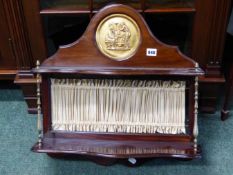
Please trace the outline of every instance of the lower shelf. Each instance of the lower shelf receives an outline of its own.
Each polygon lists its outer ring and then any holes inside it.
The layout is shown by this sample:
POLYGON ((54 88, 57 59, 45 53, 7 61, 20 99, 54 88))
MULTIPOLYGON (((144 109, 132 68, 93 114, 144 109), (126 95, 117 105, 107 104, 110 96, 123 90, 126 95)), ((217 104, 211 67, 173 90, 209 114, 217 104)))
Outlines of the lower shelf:
POLYGON ((167 139, 163 136, 163 140, 150 139, 147 137, 138 139, 137 140, 135 136, 131 137, 129 136, 120 138, 118 134, 114 140, 114 135, 109 135, 106 137, 102 135, 84 134, 82 133, 74 135, 65 134, 65 138, 63 134, 62 135, 49 133, 44 135, 41 146, 39 146, 37 142, 32 148, 32 151, 40 153, 57 154, 83 155, 88 156, 100 157, 121 159, 132 158, 143 158, 164 157, 168 157, 189 159, 200 158, 201 156, 201 152, 200 145, 195 153, 194 147, 192 142, 188 142, 184 139, 178 142, 177 139, 171 139, 171 135, 169 141, 163 141, 167 139))

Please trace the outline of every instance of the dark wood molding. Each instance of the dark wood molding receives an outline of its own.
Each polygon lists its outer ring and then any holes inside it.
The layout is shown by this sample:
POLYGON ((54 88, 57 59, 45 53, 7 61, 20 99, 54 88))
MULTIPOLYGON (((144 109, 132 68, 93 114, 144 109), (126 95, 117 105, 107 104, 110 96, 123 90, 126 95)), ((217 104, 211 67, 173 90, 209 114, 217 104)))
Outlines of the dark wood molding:
MULTIPOLYGON (((26 70, 30 70, 35 64, 37 59, 43 61, 47 56, 46 46, 45 41, 42 30, 41 20, 39 12, 39 1, 14 0, 9 0, 5 1, 1 0, 1 11, 2 9, 6 18, 6 22, 3 27, 7 27, 9 33, 7 47, 9 44, 11 55, 9 56, 14 57, 15 63, 15 71, 26 70)), ((1 70, 1 77, 6 76, 12 74, 12 68, 8 68, 6 65, 6 69, 1 70)), ((4 34, 7 35, 7 33, 4 34)), ((3 58, 6 59, 8 58, 3 58)), ((10 77, 12 76, 7 76, 10 77)))
MULTIPOLYGON (((4 27, 8 29, 9 34, 7 43, 3 43, 4 51, 8 51, 8 55, 4 54, 5 67, 0 69, 0 79, 9 79, 13 80, 15 77, 15 83, 21 85, 25 99, 28 105, 28 111, 31 113, 35 113, 36 109, 35 88, 34 82, 34 78, 30 70, 35 64, 37 59, 43 61, 46 57, 46 48, 43 34, 42 29, 39 12, 39 1, 13 0, 1 0, 1 9, 5 16, 6 23, 0 28, 4 27), (9 49, 4 47, 9 46, 9 49)), ((8 33, 3 33, 6 35, 8 33)))
POLYGON ((40 13, 40 1, 38 0, 30 1, 32 0, 20 0, 22 4, 23 12, 24 10, 25 20, 25 24, 27 28, 28 35, 31 52, 32 55, 31 62, 32 63, 31 68, 35 66, 37 60, 39 60, 42 62, 48 55, 46 43, 44 34, 43 29, 42 20, 39 11, 40 13))
POLYGON ((200 0, 196 0, 196 11, 194 25, 193 34, 192 57, 193 58, 200 63, 201 67, 206 70, 206 77, 211 76, 218 77, 221 75, 220 68, 223 52, 225 40, 225 35, 230 9, 231 0, 206 0, 204 1, 200 0))
POLYGON ((199 62, 201 66, 205 71, 205 77, 201 77, 200 91, 200 108, 202 112, 214 113, 216 110, 216 105, 219 89, 221 84, 224 84, 225 80, 221 72, 221 65, 223 53, 224 46, 225 42, 226 28, 231 7, 231 0, 196 0, 196 11, 193 31, 192 54, 192 58, 199 62))
POLYGON ((3 4, 7 18, 9 30, 10 31, 11 39, 10 41, 12 45, 12 50, 17 63, 17 68, 20 69, 29 69, 32 67, 31 60, 32 57, 30 49, 31 49, 29 43, 29 39, 27 35, 27 29, 25 25, 25 21, 24 14, 22 6, 22 1, 16 0, 18 1, 12 0, 6 0, 8 1, 3 1, 3 4))
POLYGON ((17 66, 13 45, 12 40, 9 29, 7 17, 6 10, 4 10, 4 4, 2 0, 0 0, 0 42, 0 79, 12 79, 15 74, 16 74, 17 66))
POLYGON ((8 69, 4 69, 6 70, 0 70, 0 79, 3 80, 10 80, 14 79, 17 73, 17 70, 13 69, 12 70, 8 69))

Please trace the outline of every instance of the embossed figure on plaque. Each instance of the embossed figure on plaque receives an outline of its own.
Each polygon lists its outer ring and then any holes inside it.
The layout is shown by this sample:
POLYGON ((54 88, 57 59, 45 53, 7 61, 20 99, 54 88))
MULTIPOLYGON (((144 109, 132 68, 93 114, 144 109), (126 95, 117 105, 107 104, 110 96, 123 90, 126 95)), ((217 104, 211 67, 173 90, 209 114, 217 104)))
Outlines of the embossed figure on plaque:
POLYGON ((131 18, 130 17, 123 14, 112 14, 101 21, 97 29, 96 34, 96 39, 97 45, 100 51, 107 57, 117 61, 121 61, 126 60, 133 56, 138 48, 141 42, 141 35, 140 30, 136 22, 131 18))
POLYGON ((124 22, 120 23, 110 23, 109 26, 109 31, 108 31, 106 36, 105 39, 106 46, 108 50, 129 50, 131 46, 130 45, 129 38, 130 40, 131 34, 130 29, 128 27, 124 22))

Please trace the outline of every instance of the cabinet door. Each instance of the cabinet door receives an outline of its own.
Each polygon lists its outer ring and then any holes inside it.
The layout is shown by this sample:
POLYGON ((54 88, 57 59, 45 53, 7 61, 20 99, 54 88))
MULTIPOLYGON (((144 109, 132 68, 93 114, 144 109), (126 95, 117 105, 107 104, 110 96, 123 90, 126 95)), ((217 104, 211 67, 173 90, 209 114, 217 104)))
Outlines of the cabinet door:
POLYGON ((4 10, 3 5, 1 0, 0 3, 0 70, 9 70, 16 69, 17 67, 17 66, 13 51, 13 47, 9 32, 8 26, 5 13, 4 14, 4 10))

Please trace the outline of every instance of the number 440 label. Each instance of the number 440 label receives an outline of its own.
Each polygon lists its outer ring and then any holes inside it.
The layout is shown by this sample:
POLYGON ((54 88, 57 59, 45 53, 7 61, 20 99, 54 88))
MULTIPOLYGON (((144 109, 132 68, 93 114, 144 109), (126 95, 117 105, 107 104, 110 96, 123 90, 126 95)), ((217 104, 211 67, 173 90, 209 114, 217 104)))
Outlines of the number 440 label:
POLYGON ((157 56, 157 49, 153 48, 147 48, 146 53, 147 56, 157 56))

